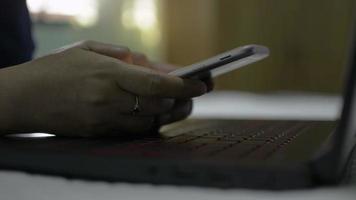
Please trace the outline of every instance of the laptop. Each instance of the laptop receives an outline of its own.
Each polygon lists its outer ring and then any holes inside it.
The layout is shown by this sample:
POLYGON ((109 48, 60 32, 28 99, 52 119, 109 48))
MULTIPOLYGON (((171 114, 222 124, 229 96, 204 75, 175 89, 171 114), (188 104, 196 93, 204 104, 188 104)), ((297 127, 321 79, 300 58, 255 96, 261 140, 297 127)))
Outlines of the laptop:
MULTIPOLYGON (((317 187, 323 185, 335 185, 349 182, 355 175, 356 170, 356 122, 356 109, 355 105, 356 91, 356 44, 350 48, 350 60, 345 87, 343 109, 339 120, 333 121, 306 121, 260 120, 198 120, 187 120, 164 128, 160 135, 155 133, 142 138, 73 138, 47 137, 40 138, 32 137, 0 137, 0 170, 14 170, 72 178, 118 182, 203 186, 211 187, 232 188, 237 187, 259 189, 271 189, 275 190, 317 187)), ((354 34, 352 45, 356 42, 354 34)))

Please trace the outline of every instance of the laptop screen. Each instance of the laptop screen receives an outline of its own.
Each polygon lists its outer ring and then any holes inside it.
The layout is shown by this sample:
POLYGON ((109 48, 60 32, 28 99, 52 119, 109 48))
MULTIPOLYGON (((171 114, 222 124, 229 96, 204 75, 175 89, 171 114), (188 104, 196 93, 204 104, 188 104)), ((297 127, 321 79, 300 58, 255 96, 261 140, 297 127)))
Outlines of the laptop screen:
POLYGON ((335 147, 338 155, 342 155, 337 159, 341 159, 341 162, 338 162, 340 167, 343 167, 352 151, 356 143, 356 107, 355 103, 356 99, 356 23, 355 25, 356 20, 354 15, 353 32, 351 35, 350 43, 349 64, 348 68, 345 75, 346 79, 345 83, 344 100, 344 104, 340 121, 338 133, 335 139, 336 144, 335 147))

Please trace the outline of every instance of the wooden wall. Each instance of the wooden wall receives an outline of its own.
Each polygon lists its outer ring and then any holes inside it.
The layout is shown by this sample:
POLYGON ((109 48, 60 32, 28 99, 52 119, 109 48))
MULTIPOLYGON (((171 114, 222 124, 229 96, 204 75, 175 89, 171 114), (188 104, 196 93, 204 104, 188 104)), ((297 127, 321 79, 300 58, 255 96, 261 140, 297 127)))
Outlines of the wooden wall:
POLYGON ((328 92, 339 92, 341 88, 343 71, 345 65, 351 25, 351 18, 353 7, 353 0, 250 0, 246 1, 242 0, 162 0, 163 24, 166 48, 166 56, 168 61, 184 65, 194 62, 222 51, 246 44, 255 43, 267 45, 271 51, 271 56, 266 60, 218 78, 216 82, 219 89, 237 89, 253 91, 288 90, 302 90, 328 92))

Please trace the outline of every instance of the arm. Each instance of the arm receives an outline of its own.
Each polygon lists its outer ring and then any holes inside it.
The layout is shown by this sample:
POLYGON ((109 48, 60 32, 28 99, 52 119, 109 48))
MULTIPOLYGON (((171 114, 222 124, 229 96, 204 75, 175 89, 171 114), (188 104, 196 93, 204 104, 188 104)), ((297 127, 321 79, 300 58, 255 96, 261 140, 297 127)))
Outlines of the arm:
POLYGON ((0 136, 3 134, 10 132, 16 132, 16 125, 13 123, 17 120, 14 120, 15 116, 14 117, 15 110, 14 93, 17 93, 16 92, 12 90, 10 85, 9 85, 11 77, 10 76, 9 71, 6 67, 5 69, 0 69, 0 136))

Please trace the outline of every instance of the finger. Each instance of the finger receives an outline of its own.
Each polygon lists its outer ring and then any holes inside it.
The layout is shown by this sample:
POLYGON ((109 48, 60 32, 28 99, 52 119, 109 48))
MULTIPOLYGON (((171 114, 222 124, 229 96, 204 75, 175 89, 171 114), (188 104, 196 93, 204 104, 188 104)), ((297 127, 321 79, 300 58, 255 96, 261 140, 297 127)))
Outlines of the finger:
POLYGON ((85 41, 83 42, 77 43, 76 46, 85 50, 92 51, 99 54, 118 59, 123 61, 127 63, 132 63, 132 57, 130 49, 128 47, 115 45, 92 41, 85 41))
MULTIPOLYGON (((152 68, 159 71, 167 73, 171 72, 179 68, 178 66, 170 64, 162 63, 157 63, 151 62, 151 68, 152 68)), ((210 72, 206 73, 202 74, 204 75, 199 75, 199 78, 195 78, 202 81, 206 84, 207 88, 207 92, 209 92, 213 90, 214 88, 214 83, 210 72)))
POLYGON ((148 67, 155 70, 166 73, 168 73, 177 69, 178 67, 174 65, 170 64, 154 62, 150 61, 146 55, 142 53, 138 52, 132 52, 133 64, 135 65, 148 67))
MULTIPOLYGON (((174 104, 175 101, 173 99, 163 98, 136 97, 138 98, 139 106, 139 111, 137 114, 137 115, 142 116, 151 116, 163 114, 168 112, 173 108, 174 104)), ((132 110, 128 113, 132 114, 132 110)))
MULTIPOLYGON (((170 64, 162 63, 155 63, 151 62, 151 68, 152 68, 159 71, 167 73, 171 72, 179 68, 178 66, 170 64)), ((209 92, 213 90, 214 88, 214 84, 213 80, 211 76, 211 73, 206 73, 204 74, 198 78, 198 79, 202 81, 206 84, 207 88, 207 92, 209 92)))
POLYGON ((143 66, 151 68, 151 64, 149 60, 146 55, 138 52, 132 52, 132 57, 133 63, 134 65, 143 66))
POLYGON ((178 66, 172 64, 164 63, 155 62, 151 62, 151 68, 152 68, 159 71, 167 73, 171 72, 179 68, 178 66))
POLYGON ((207 87, 207 91, 209 92, 213 90, 214 88, 214 83, 210 72, 208 73, 207 73, 201 76, 200 77, 199 79, 205 83, 207 87))
POLYGON ((132 115, 134 111, 136 104, 138 104, 139 111, 135 114, 137 115, 142 116, 151 116, 163 114, 168 112, 173 108, 174 104, 174 99, 165 98, 161 98, 147 97, 137 96, 128 92, 122 91, 118 91, 116 95, 111 101, 115 106, 114 107, 119 113, 127 115, 132 115))
POLYGON ((145 54, 144 54, 137 52, 133 52, 132 55, 133 60, 133 64, 140 66, 144 66, 160 72, 168 73, 177 69, 178 67, 174 65, 170 64, 161 63, 155 62, 150 61, 145 54))
POLYGON ((191 113, 192 112, 193 104, 192 100, 186 100, 182 101, 177 101, 176 105, 175 106, 169 113, 162 115, 158 117, 158 123, 159 125, 163 125, 175 122, 187 118, 191 113))
POLYGON ((215 86, 214 81, 210 78, 206 78, 208 79, 202 79, 202 81, 206 84, 207 88, 207 92, 211 92, 214 88, 215 86))
MULTIPOLYGON (((204 94, 207 90, 206 85, 202 81, 198 80, 192 80, 184 79, 177 77, 154 71, 146 68, 133 65, 126 65, 126 67, 117 68, 116 75, 116 81, 118 86, 123 89, 135 94, 142 96, 160 97, 167 98, 180 98, 185 99, 195 97, 204 94)), ((120 66, 124 66, 121 63, 120 66)))

